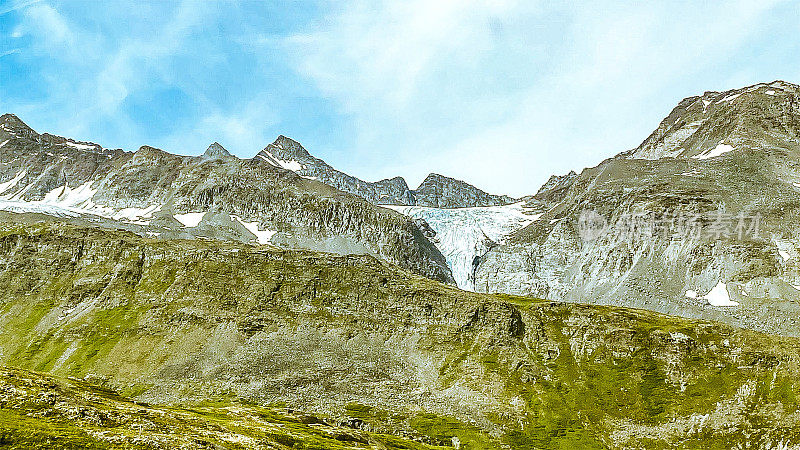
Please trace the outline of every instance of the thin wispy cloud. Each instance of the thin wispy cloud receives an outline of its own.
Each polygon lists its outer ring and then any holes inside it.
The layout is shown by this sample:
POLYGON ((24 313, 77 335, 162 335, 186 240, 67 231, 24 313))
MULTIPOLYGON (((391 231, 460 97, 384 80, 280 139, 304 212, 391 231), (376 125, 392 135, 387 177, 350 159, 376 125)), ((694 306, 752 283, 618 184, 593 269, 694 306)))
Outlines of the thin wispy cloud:
POLYGON ((6 14, 15 11, 20 10, 26 7, 40 2, 42 0, 21 0, 13 1, 15 0, 10 0, 8 5, 4 6, 0 6, 0 15, 6 14))
POLYGON ((17 48, 9 50, 1 52, 0 53, 0 58, 6 56, 18 53, 22 52, 21 51, 21 49, 17 48))
POLYGON ((458 177, 492 192, 522 195, 533 193, 550 174, 577 170, 637 145, 681 98, 711 90, 721 90, 779 78, 800 82, 800 43, 794 38, 800 22, 795 4, 783 1, 710 3, 528 2, 511 0, 369 1, 292 3, 185 0, 181 2, 83 2, 17 1, 0 8, 1 106, 39 129, 133 150, 144 144, 195 155, 217 140, 239 156, 250 157, 279 134, 289 135, 335 166, 368 180, 404 175, 413 186, 432 171, 458 177))
MULTIPOLYGON (((348 168, 355 173, 374 170, 377 178, 400 172, 419 180, 432 170, 471 180, 480 186, 519 195, 533 192, 548 175, 582 168, 638 144, 682 97, 713 89, 724 89, 799 73, 797 59, 782 61, 778 73, 771 64, 744 76, 739 70, 750 66, 736 56, 750 45, 769 46, 792 39, 775 39, 773 23, 781 23, 780 2, 744 2, 701 6, 613 3, 546 5, 528 2, 439 2, 433 10, 418 2, 358 3, 335 12, 313 32, 292 37, 298 70, 353 117, 358 131, 348 168)), ((796 48, 785 49, 797 57, 796 48)))

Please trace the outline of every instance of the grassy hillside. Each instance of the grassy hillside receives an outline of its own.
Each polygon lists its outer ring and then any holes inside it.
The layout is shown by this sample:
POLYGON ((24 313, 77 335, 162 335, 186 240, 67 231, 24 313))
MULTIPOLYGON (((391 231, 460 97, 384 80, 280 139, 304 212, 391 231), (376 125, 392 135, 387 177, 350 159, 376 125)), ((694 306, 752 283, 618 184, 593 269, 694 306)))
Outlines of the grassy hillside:
POLYGON ((0 446, 13 449, 52 448, 144 449, 207 448, 250 449, 301 449, 340 450, 369 448, 426 450, 439 448, 396 436, 378 434, 329 423, 312 415, 290 410, 284 407, 213 403, 192 404, 184 407, 156 406, 132 401, 113 391, 80 380, 59 378, 40 373, 3 367, 0 372, 0 446))
MULTIPOLYGON (((465 448, 770 448, 780 444, 797 445, 800 438, 798 407, 798 341, 739 330, 715 323, 687 320, 638 310, 548 302, 525 298, 464 292, 411 274, 367 256, 337 256, 208 241, 156 241, 127 233, 19 217, 0 226, 0 364, 88 380, 144 402, 180 409, 192 404, 237 405, 276 405, 310 412, 329 423, 359 418, 372 433, 404 435, 418 442, 465 448)), ((14 404, 6 414, 31 417, 27 409, 14 404)), ((223 406, 212 414, 228 414, 223 406)))

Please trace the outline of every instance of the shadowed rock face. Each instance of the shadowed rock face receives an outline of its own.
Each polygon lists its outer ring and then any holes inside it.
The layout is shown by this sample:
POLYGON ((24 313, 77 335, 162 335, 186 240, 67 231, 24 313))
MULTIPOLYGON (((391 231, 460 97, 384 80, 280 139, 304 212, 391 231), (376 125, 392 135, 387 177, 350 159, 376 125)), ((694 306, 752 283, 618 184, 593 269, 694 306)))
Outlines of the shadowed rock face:
MULTIPOLYGON (((796 388, 800 350, 796 339, 772 337, 715 323, 668 317, 646 311, 562 303, 461 291, 409 273, 365 255, 336 255, 252 247, 234 242, 144 239, 131 233, 89 227, 79 219, 1 213, 0 226, 0 364, 99 381, 152 404, 212 400, 244 398, 260 405, 281 404, 328 418, 349 417, 363 421, 373 430, 422 437, 437 445, 452 445, 452 436, 480 448, 648 448, 656 445, 731 449, 758 441, 757 448, 770 448, 776 442, 796 443, 799 436, 796 388)), ((63 425, 92 428, 106 422, 88 422, 85 416, 108 417, 93 409, 109 406, 103 399, 81 403, 70 386, 42 396, 29 393, 54 387, 26 384, 32 375, 19 371, 10 378, 0 368, 0 414, 28 420, 70 420, 63 425), (48 415, 24 416, 33 404, 48 415)), ((247 434, 245 409, 215 413, 237 415, 237 429, 247 434)), ((11 426, 14 440, 36 433, 11 426)), ((5 420, 0 426, 1 434, 15 421, 5 420)), ((174 426, 191 428, 197 426, 177 421, 174 426)), ((157 414, 154 426, 169 415, 157 414)), ((220 438, 220 427, 207 437, 220 438)), ((127 417, 120 410, 110 417, 127 417)))
POLYGON ((507 196, 492 195, 462 181, 436 174, 430 174, 416 190, 410 190, 405 180, 401 176, 374 182, 367 182, 334 169, 324 161, 311 155, 298 143, 281 135, 276 141, 265 148, 254 158, 276 166, 290 168, 302 176, 316 179, 335 188, 360 196, 375 204, 396 205, 411 205, 449 208, 502 205, 510 203, 514 200, 507 196))
POLYGON ((621 154, 585 171, 563 184, 556 179, 552 185, 566 188, 551 200, 546 213, 534 223, 513 235, 505 245, 496 246, 483 258, 476 274, 476 290, 494 292, 506 292, 565 300, 630 306, 692 317, 710 318, 769 332, 800 334, 798 319, 800 295, 800 135, 800 91, 797 86, 779 81, 720 93, 713 92, 684 100, 637 149, 621 154), (724 211, 727 233, 689 237, 657 233, 650 239, 632 239, 619 233, 625 221, 640 214, 677 219, 697 216, 707 232, 714 224, 720 211, 724 211), (613 228, 589 241, 581 237, 578 220, 583 211, 594 211, 613 228), (694 290, 700 298, 720 283, 725 283, 730 300, 741 305, 722 308, 685 295, 694 290), (741 239, 735 234, 738 214, 750 218, 760 216, 759 234, 741 239))
POLYGON ((392 211, 377 207, 363 199, 315 181, 304 179, 292 171, 253 160, 241 160, 231 156, 218 144, 212 145, 203 157, 178 156, 145 145, 134 153, 105 149, 95 144, 75 142, 64 138, 34 132, 13 115, 3 115, 0 124, 0 196, 6 208, 31 208, 60 215, 93 215, 118 220, 121 227, 160 237, 192 237, 225 238, 336 252, 372 254, 433 279, 453 283, 452 276, 444 258, 412 220, 392 211))

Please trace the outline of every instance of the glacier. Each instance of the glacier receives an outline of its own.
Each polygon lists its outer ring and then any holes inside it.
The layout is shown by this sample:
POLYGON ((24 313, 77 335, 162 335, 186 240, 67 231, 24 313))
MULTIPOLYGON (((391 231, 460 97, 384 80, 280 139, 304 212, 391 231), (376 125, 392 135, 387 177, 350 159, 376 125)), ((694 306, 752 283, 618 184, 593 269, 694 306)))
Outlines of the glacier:
POLYGON ((386 208, 391 209, 413 218, 424 219, 436 233, 436 237, 431 240, 445 257, 458 287, 465 290, 474 291, 474 273, 475 263, 495 245, 504 242, 507 237, 537 220, 542 214, 528 210, 523 201, 511 204, 502 206, 457 208, 441 208, 417 206, 380 205, 386 208))

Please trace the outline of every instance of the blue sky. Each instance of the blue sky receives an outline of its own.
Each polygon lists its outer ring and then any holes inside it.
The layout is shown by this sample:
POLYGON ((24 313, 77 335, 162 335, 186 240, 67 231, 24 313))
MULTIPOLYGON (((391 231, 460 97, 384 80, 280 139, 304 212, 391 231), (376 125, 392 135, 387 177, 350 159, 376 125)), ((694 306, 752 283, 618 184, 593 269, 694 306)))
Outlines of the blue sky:
POLYGON ((251 157, 281 133, 293 138, 335 167, 370 181, 402 174, 413 187, 431 171, 461 178, 491 192, 518 195, 534 193, 550 174, 578 170, 639 144, 680 99, 709 90, 723 90, 776 79, 800 83, 800 5, 790 1, 690 2, 548 2, 500 0, 315 1, 182 1, 110 1, 0 0, 0 112, 14 112, 35 129, 133 151, 145 144, 182 154, 200 154, 215 140, 240 157, 251 157))

